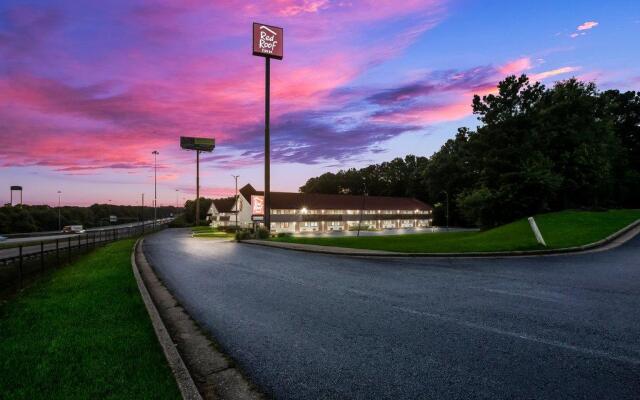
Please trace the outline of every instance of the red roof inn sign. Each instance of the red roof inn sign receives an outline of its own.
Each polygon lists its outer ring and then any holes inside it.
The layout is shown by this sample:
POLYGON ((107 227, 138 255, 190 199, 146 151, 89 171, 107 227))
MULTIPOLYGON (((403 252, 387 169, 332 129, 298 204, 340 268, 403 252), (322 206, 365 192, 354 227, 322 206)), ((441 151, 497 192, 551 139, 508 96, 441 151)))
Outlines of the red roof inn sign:
POLYGON ((276 27, 258 23, 253 23, 253 55, 266 57, 281 60, 283 57, 283 28, 276 27))
POLYGON ((253 22, 252 34, 253 46, 253 56, 265 57, 265 150, 264 155, 265 161, 265 175, 264 198, 262 206, 264 218, 264 224, 267 229, 271 228, 270 219, 270 129, 270 62, 272 58, 282 61, 283 55, 283 28, 253 22))

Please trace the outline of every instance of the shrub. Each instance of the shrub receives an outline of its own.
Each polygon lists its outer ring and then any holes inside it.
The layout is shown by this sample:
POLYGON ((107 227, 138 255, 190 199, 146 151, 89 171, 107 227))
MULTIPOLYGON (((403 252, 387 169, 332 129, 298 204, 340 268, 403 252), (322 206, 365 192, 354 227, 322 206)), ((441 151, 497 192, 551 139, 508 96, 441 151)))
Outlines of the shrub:
POLYGON ((236 231, 235 239, 238 240, 246 240, 251 238, 251 234, 250 231, 246 230, 242 230, 237 232, 236 231))
POLYGON ((277 237, 289 237, 293 235, 290 233, 285 232, 281 232, 277 234, 277 237))
POLYGON ((270 233, 267 229, 261 228, 259 229, 258 229, 256 233, 256 237, 259 239, 268 239, 270 235, 270 233))

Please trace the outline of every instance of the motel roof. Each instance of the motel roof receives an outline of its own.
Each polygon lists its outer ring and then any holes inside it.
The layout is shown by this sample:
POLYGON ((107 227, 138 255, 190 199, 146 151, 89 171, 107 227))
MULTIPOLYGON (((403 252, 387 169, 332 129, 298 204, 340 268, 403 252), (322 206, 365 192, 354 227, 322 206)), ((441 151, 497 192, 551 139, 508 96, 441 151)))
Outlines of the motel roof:
POLYGON ((228 197, 226 198, 214 199, 213 204, 218 212, 219 213, 228 213, 233 212, 234 202, 234 197, 228 197))
MULTIPOLYGON (((300 209, 305 208, 314 210, 319 209, 358 210, 360 209, 371 210, 432 210, 431 206, 415 198, 403 197, 373 196, 365 196, 363 208, 363 196, 359 195, 326 194, 310 193, 275 192, 271 192, 271 209, 300 209)), ((251 195, 263 195, 263 192, 255 190, 249 183, 239 190, 241 194, 249 203, 251 200, 251 195)))

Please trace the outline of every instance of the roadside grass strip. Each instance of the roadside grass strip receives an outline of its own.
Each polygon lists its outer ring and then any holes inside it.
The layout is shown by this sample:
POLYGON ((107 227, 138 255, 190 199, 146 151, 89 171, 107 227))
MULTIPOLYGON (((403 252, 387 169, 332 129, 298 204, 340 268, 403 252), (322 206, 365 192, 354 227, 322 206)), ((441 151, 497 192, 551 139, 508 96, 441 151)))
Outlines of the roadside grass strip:
POLYGON ((0 399, 81 399, 98 398, 121 399, 180 399, 180 394, 155 335, 132 273, 130 258, 134 240, 122 240, 96 250, 69 266, 59 270, 0 306, 0 399))
POLYGON ((548 246, 544 247, 538 244, 526 218, 489 230, 478 232, 446 232, 382 236, 340 237, 279 237, 271 240, 283 242, 401 252, 450 253, 536 250, 541 249, 556 249, 584 245, 601 240, 632 223, 640 218, 640 210, 611 210, 603 212, 573 211, 566 211, 537 215, 535 219, 548 246))
POLYGON ((223 231, 218 230, 218 229, 207 226, 200 226, 192 228, 192 236, 198 238, 233 238, 236 234, 223 231))

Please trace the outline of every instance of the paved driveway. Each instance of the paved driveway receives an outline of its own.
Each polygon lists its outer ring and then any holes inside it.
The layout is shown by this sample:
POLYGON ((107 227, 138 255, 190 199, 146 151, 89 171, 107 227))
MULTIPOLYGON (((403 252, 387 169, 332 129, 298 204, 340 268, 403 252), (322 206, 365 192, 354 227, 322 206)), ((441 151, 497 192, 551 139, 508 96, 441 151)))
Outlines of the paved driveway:
POLYGON ((392 260, 347 258, 289 251, 235 243, 193 239, 183 230, 166 230, 145 239, 145 250, 152 264, 190 313, 210 332, 264 392, 280 399, 398 399, 437 398, 638 399, 640 395, 640 236, 611 252, 536 258, 500 259, 408 259, 392 260))

